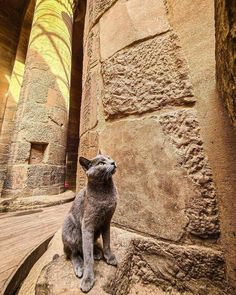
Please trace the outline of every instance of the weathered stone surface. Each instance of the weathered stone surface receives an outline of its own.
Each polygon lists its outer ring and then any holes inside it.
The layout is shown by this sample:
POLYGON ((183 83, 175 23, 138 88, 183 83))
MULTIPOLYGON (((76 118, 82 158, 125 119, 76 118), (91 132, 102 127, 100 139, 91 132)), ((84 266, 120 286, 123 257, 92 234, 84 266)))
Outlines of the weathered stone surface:
POLYGON ((162 0, 128 0, 130 1, 120 0, 107 11, 102 17, 100 21, 100 25, 101 55, 101 59, 104 60, 108 58, 121 49, 134 42, 135 41, 149 37, 168 31, 170 27, 167 19, 165 6, 162 0))
POLYGON ((118 0, 101 0, 99 1, 89 0, 87 1, 88 17, 88 27, 91 28, 98 20, 109 7, 112 7, 110 6, 118 0))
MULTIPOLYGON (((227 263, 227 271, 232 284, 236 289, 236 274, 235 270, 236 250, 235 236, 236 228, 235 216, 236 208, 235 196, 236 186, 236 142, 235 129, 223 105, 223 101, 217 93, 215 80, 216 74, 216 68, 219 64, 218 59, 215 55, 215 49, 222 44, 217 41, 220 33, 219 29, 225 32, 228 31, 227 25, 221 26, 219 22, 223 20, 215 10, 216 5, 219 13, 225 1, 213 1, 209 0, 201 1, 195 1, 183 0, 179 1, 173 0, 167 0, 169 15, 168 13, 170 23, 173 29, 179 36, 189 67, 191 79, 194 89, 194 94, 198 103, 196 105, 204 148, 208 156, 217 190, 217 198, 220 214, 221 245, 225 249, 224 251, 227 263)), ((226 72, 229 76, 231 71, 231 66, 226 66, 226 72)), ((232 34, 228 33, 225 42, 228 42, 232 34)), ((235 6, 232 1, 227 1, 233 9, 235 6)), ((227 59, 226 55, 219 60, 223 63, 224 58, 227 59)), ((220 13, 222 17, 228 15, 220 13)), ((231 89, 225 84, 228 91, 231 89)), ((223 76, 223 68, 221 72, 223 76)))
POLYGON ((4 195, 7 197, 11 195, 15 197, 20 197, 32 195, 39 195, 56 194, 64 192, 65 170, 65 166, 47 165, 39 164, 33 165, 26 165, 22 164, 20 165, 15 165, 10 168, 12 169, 8 171, 7 178, 5 182, 5 186, 4 195))
POLYGON ((218 86, 219 93, 222 99, 224 100, 230 116, 235 126, 236 126, 236 60, 236 1, 234 0, 232 1, 222 0, 220 1, 215 1, 216 37, 216 74, 218 86))
POLYGON ((91 68, 95 67, 100 61, 100 35, 99 24, 98 24, 93 27, 88 36, 85 42, 84 48, 83 65, 83 83, 85 83, 88 74, 91 68))
POLYGON ((207 237, 217 235, 219 234, 219 229, 218 210, 216 202, 216 192, 212 177, 212 172, 208 164, 208 160, 204 154, 203 145, 199 132, 199 125, 195 111, 182 111, 178 111, 161 116, 160 121, 164 133, 174 145, 176 150, 175 153, 179 155, 178 164, 185 168, 188 176, 192 181, 200 193, 197 198, 192 198, 187 207, 188 207, 187 211, 190 221, 188 228, 192 234, 203 237, 207 237))
MULTIPOLYGON (((91 131, 87 132, 80 138, 79 153, 80 156, 83 156, 87 158, 92 158, 96 156, 98 152, 99 147, 98 146, 98 133, 95 131, 91 131)), ((78 162, 77 170, 77 174, 76 189, 78 191, 82 188, 83 188, 86 182, 86 176, 84 171, 78 162)))
POLYGON ((118 167, 115 177, 119 194, 118 206, 115 213, 114 222, 124 226, 162 238, 177 241, 183 236, 186 227, 188 223, 188 219, 185 213, 186 205, 192 197, 196 197, 197 193, 183 168, 179 167, 178 162, 178 156, 175 152, 175 148, 172 143, 167 141, 163 133, 157 117, 138 120, 124 121, 113 123, 106 127, 100 135, 99 140, 99 146, 103 152, 109 154, 117 161, 118 167))
POLYGON ((14 189, 12 190, 23 189, 24 187, 24 185, 27 180, 27 170, 25 166, 26 165, 18 165, 11 167, 11 170, 10 170, 4 185, 6 189, 14 189))
POLYGON ((49 147, 47 152, 46 150, 45 157, 45 163, 49 164, 50 165, 64 165, 64 159, 65 147, 63 148, 62 146, 58 145, 55 143, 50 145, 50 149, 49 147))
POLYGON ((83 91, 81 106, 81 116, 80 131, 80 135, 84 134, 87 131, 95 127, 98 121, 97 115, 98 109, 98 104, 101 99, 103 86, 100 66, 97 66, 91 70, 88 75, 84 86, 83 91))
MULTIPOLYGON (((225 278, 224 261, 222 253, 198 247, 189 247, 179 246, 148 240, 133 237, 128 250, 120 264, 116 274, 106 286, 109 294, 129 294, 130 289, 141 282, 146 285, 151 284, 159 287, 168 294, 172 294, 187 292, 183 294, 201 294, 201 290, 204 290, 205 294, 226 294, 231 291, 227 288, 223 287, 225 278), (212 286, 209 282, 213 282, 212 286)), ((158 288, 156 293, 159 294, 158 288)))
POLYGON ((11 146, 11 150, 12 148, 11 154, 9 158, 9 163, 24 164, 28 164, 29 159, 30 155, 30 150, 31 146, 29 142, 21 142, 19 143, 13 143, 11 146))
POLYGON ((73 201, 75 197, 75 193, 72 191, 68 190, 60 194, 53 195, 47 196, 49 195, 41 195, 12 199, 14 198, 4 198, 0 199, 0 212, 7 212, 14 211, 29 210, 33 209, 40 208, 62 204, 73 201))
POLYGON ((64 126, 60 126, 57 124, 53 122, 48 123, 43 123, 35 121, 34 122, 30 122, 26 120, 22 120, 21 125, 18 129, 17 138, 22 138, 21 142, 25 142, 25 141, 29 142, 48 143, 53 142, 65 148, 66 144, 66 139, 67 133, 66 135, 64 126))
POLYGON ((212 174, 205 155, 199 133, 199 127, 195 112, 186 110, 168 113, 159 117, 154 115, 148 119, 125 121, 110 123, 99 136, 99 145, 103 152, 111 155, 118 163, 118 169, 116 179, 120 197, 114 219, 116 223, 163 238, 173 240, 179 240, 183 235, 185 231, 201 238, 216 238, 219 234, 219 223, 215 189, 212 178, 212 174))
POLYGON ((186 62, 181 53, 178 38, 174 33, 168 33, 167 34, 145 41, 130 48, 122 50, 106 61, 102 63, 104 86, 104 97, 103 101, 105 113, 108 118, 121 117, 131 114, 138 114, 150 111, 161 109, 167 106, 176 106, 188 104, 193 102, 193 95, 192 86, 189 79, 186 62))
MULTIPOLYGON (((90 292, 91 295, 100 295, 110 294, 114 295, 139 294, 148 294, 147 290, 152 291, 154 295, 169 294, 177 295, 182 294, 204 294, 221 295, 232 294, 229 289, 225 280, 225 263, 221 252, 202 247, 182 246, 161 242, 122 230, 113 227, 111 231, 112 248, 118 259, 118 267, 116 268, 109 266, 103 261, 95 262, 95 285, 90 292)), ((19 294, 30 295, 65 294, 69 295, 82 294, 79 288, 80 280, 74 275, 71 262, 65 260, 64 256, 60 256, 50 262, 55 253, 61 255, 62 247, 61 238, 59 232, 52 242, 47 252, 39 260, 34 267, 38 274, 41 268, 42 270, 38 278, 33 275, 33 270, 25 281, 22 289, 19 294), (35 292, 29 292, 26 286, 32 284, 31 291, 35 288, 35 292)))

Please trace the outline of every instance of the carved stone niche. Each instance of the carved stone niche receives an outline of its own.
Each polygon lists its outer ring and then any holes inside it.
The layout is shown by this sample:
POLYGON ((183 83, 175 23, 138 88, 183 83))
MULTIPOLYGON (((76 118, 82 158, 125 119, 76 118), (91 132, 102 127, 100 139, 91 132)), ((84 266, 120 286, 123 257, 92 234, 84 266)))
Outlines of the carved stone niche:
POLYGON ((48 143, 31 143, 30 155, 29 160, 29 164, 39 164, 43 162, 45 157, 45 155, 48 145, 48 143))

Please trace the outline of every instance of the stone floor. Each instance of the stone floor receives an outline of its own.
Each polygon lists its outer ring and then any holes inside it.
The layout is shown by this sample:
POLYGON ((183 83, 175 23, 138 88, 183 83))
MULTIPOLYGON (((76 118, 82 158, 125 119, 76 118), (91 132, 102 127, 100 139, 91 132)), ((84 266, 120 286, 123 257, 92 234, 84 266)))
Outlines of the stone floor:
POLYGON ((44 208, 14 212, 0 214, 0 259, 1 263, 0 274, 0 295, 7 281, 15 271, 27 254, 31 252, 36 246, 55 233, 61 225, 65 216, 71 205, 71 203, 65 203, 65 204, 44 208))

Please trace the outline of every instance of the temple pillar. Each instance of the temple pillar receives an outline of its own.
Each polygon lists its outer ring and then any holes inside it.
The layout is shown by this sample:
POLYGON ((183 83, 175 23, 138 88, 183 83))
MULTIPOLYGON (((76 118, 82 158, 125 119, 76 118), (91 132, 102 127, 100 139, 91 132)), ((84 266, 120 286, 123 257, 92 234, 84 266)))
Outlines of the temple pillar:
POLYGON ((36 3, 32 27, 25 64, 25 70, 16 115, 8 165, 7 178, 5 182, 3 196, 21 196, 34 195, 57 194, 64 191, 65 166, 65 158, 69 101, 71 69, 71 61, 72 49, 71 51, 74 0, 58 1, 60 0, 38 0, 36 3))
POLYGON ((1 130, 0 135, 0 196, 2 195, 2 191, 4 182, 6 176, 6 172, 10 145, 11 141, 12 132, 14 125, 14 119, 18 104, 23 77, 24 76, 25 62, 27 51, 32 22, 36 0, 31 0, 28 6, 23 20, 17 48, 15 60, 10 80, 8 91, 6 95, 6 102, 4 116, 1 130))

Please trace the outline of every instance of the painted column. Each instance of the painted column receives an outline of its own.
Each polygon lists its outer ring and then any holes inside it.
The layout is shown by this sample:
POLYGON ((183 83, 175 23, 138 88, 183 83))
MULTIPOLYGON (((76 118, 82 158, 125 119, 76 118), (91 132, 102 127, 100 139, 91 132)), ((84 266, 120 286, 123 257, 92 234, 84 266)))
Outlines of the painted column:
POLYGON ((70 81, 71 69, 71 52, 73 13, 74 0, 68 0, 64 1, 56 0, 38 0, 36 4, 33 22, 25 65, 25 71, 16 116, 10 155, 8 165, 8 173, 4 188, 3 196, 19 196, 53 194, 57 194, 64 191, 65 165, 65 156, 69 102, 70 81))

